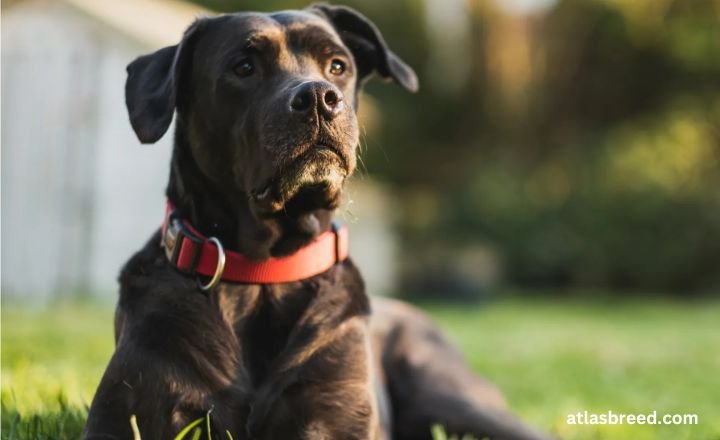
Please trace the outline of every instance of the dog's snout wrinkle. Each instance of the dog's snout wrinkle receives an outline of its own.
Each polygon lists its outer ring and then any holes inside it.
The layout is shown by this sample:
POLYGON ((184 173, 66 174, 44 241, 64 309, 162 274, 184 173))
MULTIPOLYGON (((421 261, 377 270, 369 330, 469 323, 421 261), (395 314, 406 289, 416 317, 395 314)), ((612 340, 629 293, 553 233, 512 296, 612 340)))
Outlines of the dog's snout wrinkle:
POLYGON ((344 109, 344 97, 342 92, 332 84, 326 81, 309 81, 301 84, 294 88, 290 98, 289 108, 292 113, 304 115, 315 113, 327 120, 332 120, 344 109))

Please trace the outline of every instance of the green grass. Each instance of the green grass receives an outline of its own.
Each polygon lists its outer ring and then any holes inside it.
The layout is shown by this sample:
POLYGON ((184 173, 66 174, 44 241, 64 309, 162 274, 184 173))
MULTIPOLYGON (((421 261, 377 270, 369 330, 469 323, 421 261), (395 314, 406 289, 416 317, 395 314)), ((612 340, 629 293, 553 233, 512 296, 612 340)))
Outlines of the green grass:
POLYGON ((720 439, 720 300, 685 303, 653 299, 629 302, 614 299, 594 302, 540 300, 496 304, 486 309, 431 307, 432 314, 460 346, 473 368, 490 378, 504 391, 510 404, 525 419, 566 439, 720 439), (648 413, 655 410, 660 414, 693 413, 699 415, 699 424, 694 426, 626 425, 567 425, 567 414, 585 410, 597 413, 605 412, 648 413))
MULTIPOLYGON (((684 302, 653 299, 632 301, 610 300, 511 299, 487 305, 460 306, 432 305, 425 306, 463 351, 473 368, 500 386, 514 410, 531 423, 565 439, 709 439, 720 440, 720 299, 684 302), (567 425, 567 414, 585 411, 600 413, 610 410, 616 413, 693 413, 699 416, 699 425, 567 425)), ((37 311, 5 305, 2 310, 2 439, 75 439, 79 435, 89 402, 112 350, 112 311, 106 307, 87 305, 60 305, 37 311)))
POLYGON ((2 407, 2 439, 77 439, 82 429, 88 406, 96 386, 113 350, 112 308, 107 306, 79 305, 57 305, 38 310, 2 304, 2 389, 1 393, 2 407))

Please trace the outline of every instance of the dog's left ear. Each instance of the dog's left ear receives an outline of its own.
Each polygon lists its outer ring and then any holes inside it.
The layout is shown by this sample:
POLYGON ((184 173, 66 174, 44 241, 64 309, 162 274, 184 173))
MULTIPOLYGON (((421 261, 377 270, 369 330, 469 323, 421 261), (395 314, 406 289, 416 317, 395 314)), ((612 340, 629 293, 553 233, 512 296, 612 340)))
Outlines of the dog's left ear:
POLYGON ((159 140, 166 132, 170 124, 181 93, 182 77, 187 74, 190 66, 191 50, 191 42, 206 19, 197 19, 185 32, 182 41, 177 45, 166 47, 151 54, 139 57, 127 66, 128 75, 125 88, 126 103, 131 124, 139 140, 143 143, 153 143, 159 140))
POLYGON ((376 26, 368 19, 358 12, 348 7, 323 4, 313 4, 309 9, 327 19, 334 27, 347 47, 352 51, 358 70, 358 82, 362 83, 374 70, 384 78, 391 78, 407 90, 413 92, 418 91, 418 80, 415 71, 390 50, 376 26))

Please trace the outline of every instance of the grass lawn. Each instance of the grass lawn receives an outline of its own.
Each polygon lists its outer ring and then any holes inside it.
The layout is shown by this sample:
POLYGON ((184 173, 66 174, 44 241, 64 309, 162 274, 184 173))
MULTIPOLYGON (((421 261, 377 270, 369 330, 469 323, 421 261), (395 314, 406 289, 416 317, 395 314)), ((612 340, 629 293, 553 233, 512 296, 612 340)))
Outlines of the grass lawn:
MULTIPOLYGON (((473 367, 500 386, 512 407, 526 420, 565 439, 712 439, 720 440, 720 299, 686 302, 652 299, 634 301, 546 299, 512 299, 481 305, 429 305, 425 307, 463 350, 473 367), (680 414, 698 414, 698 425, 568 425, 566 415, 586 410, 592 412, 680 414)), ((112 350, 112 311, 107 307, 88 305, 57 305, 41 310, 32 310, 18 306, 2 305, 2 439, 76 439, 80 432, 88 404, 112 350)))

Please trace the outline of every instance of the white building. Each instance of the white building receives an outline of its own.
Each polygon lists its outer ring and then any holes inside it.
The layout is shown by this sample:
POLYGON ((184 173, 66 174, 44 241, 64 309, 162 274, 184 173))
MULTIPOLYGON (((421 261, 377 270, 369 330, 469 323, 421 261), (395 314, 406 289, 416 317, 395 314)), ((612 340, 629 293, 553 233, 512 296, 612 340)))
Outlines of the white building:
MULTIPOLYGON (((130 128, 124 104, 125 67, 135 57, 178 42, 185 28, 204 11, 193 5, 172 0, 5 0, 2 11, 2 289, 4 298, 46 300, 73 293, 113 294, 116 289, 116 276, 123 262, 147 240, 162 219, 172 135, 167 136, 155 145, 140 145, 130 128)), ((386 219, 382 191, 373 190, 367 182, 354 185, 352 212, 358 219, 350 224, 353 255, 364 271, 371 291, 388 291, 392 282, 394 245, 386 219)))

